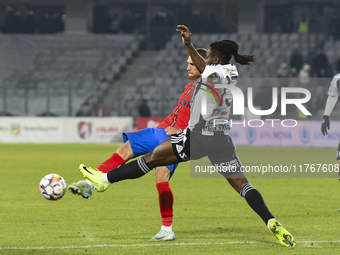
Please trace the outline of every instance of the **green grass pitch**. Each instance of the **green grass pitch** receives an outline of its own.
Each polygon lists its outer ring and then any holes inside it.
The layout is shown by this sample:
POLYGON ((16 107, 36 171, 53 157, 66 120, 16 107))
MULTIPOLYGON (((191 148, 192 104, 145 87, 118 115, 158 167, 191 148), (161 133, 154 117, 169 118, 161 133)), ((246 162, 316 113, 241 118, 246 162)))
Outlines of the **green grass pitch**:
MULTIPOLYGON (((41 178, 48 173, 57 173, 64 177, 68 184, 82 178, 77 166, 82 163, 95 167, 111 155, 119 145, 87 145, 61 144, 57 145, 27 144, 0 144, 0 153, 1 184, 0 193, 0 254, 225 254, 340 254, 339 220, 340 214, 337 210, 340 206, 339 196, 340 182, 335 178, 249 178, 250 182, 260 191, 274 216, 294 235, 297 245, 292 249, 281 246, 262 221, 249 207, 245 201, 229 185, 225 180, 218 178, 190 178, 190 163, 180 164, 170 183, 175 197, 173 230, 176 236, 176 241, 151 244, 148 240, 159 231, 161 222, 158 203, 158 195, 153 171, 140 179, 120 182, 113 185, 104 193, 95 193, 89 201, 68 193, 60 201, 47 201, 41 195, 38 188, 41 178)), ((267 163, 277 164, 304 163, 335 163, 335 149, 252 147, 237 147, 238 153, 244 165, 267 163)))

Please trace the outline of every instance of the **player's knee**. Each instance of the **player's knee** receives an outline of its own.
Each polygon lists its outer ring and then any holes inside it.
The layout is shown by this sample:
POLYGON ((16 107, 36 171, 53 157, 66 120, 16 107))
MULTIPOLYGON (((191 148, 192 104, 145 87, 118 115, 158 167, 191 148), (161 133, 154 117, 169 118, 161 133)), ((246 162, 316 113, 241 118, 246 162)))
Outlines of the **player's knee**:
POLYGON ((170 175, 170 171, 167 167, 163 166, 161 167, 157 167, 155 173, 156 179, 156 183, 167 182, 169 181, 170 175))
POLYGON ((147 153, 143 156, 147 165, 151 168, 157 167, 156 166, 156 156, 155 158, 154 153, 155 152, 151 151, 147 153))
POLYGON ((132 158, 133 158, 133 152, 129 141, 125 143, 124 144, 124 145, 120 147, 116 150, 116 153, 126 161, 132 158))

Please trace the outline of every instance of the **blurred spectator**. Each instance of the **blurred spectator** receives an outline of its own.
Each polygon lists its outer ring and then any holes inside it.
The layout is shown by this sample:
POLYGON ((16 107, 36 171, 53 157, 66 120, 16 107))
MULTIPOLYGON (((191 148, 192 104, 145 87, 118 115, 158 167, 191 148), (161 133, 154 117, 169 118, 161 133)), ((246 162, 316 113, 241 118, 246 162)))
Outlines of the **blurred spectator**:
POLYGON ((315 75, 315 55, 314 51, 310 51, 307 56, 306 63, 307 64, 310 66, 310 72, 309 70, 310 77, 315 77, 316 73, 315 75))
POLYGON ((113 33, 119 33, 120 29, 120 20, 117 14, 115 14, 110 21, 110 32, 113 33))
POLYGON ((146 99, 142 99, 142 102, 140 106, 139 107, 139 113, 140 117, 150 117, 151 115, 149 107, 147 103, 147 100, 146 99))
POLYGON ((115 34, 126 33, 141 33, 145 31, 145 10, 138 5, 134 6, 123 4, 112 5, 96 4, 93 8, 93 33, 111 33, 115 34))
POLYGON ((329 64, 328 59, 323 50, 319 50, 318 54, 315 57, 315 62, 314 60, 315 65, 315 69, 317 77, 326 77, 326 74, 329 68, 329 64))
POLYGON ((19 3, 6 6, 6 4, 1 13, 1 8, 0 8, 2 24, 0 28, 3 33, 53 33, 60 32, 64 30, 63 7, 61 6, 49 7, 51 6, 46 6, 46 8, 40 7, 29 7, 28 5, 19 3))
POLYGON ((3 32, 6 33, 14 33, 18 32, 16 30, 19 25, 20 25, 18 21, 14 11, 12 8, 8 6, 6 9, 4 20, 3 28, 3 32))
POLYGON ((292 69, 291 67, 288 77, 288 83, 289 87, 297 87, 298 81, 298 74, 297 69, 293 67, 292 69))
POLYGON ((309 70, 310 72, 310 68, 309 64, 304 64, 302 68, 299 73, 299 79, 300 85, 304 86, 303 87, 307 86, 308 82, 309 84, 310 79, 310 75, 309 70))
POLYGON ((295 48, 292 55, 290 59, 290 68, 295 68, 297 73, 301 70, 303 64, 303 60, 302 56, 299 52, 299 49, 295 48))
POLYGON ((277 78, 287 78, 289 73, 289 69, 287 64, 283 62, 283 64, 282 62, 276 73, 277 74, 277 78))
POLYGON ((25 21, 23 25, 24 25, 24 32, 29 33, 34 33, 36 31, 37 23, 36 17, 34 16, 34 12, 31 10, 27 10, 25 14, 24 19, 25 21))
POLYGON ((307 33, 308 33, 309 24, 308 20, 307 20, 305 15, 302 15, 302 17, 299 23, 298 31, 300 34, 307 33))
POLYGON ((173 26, 175 23, 173 18, 173 14, 171 12, 165 11, 164 12, 160 11, 161 12, 158 12, 156 16, 152 19, 151 24, 151 26, 156 27, 160 27, 173 26))

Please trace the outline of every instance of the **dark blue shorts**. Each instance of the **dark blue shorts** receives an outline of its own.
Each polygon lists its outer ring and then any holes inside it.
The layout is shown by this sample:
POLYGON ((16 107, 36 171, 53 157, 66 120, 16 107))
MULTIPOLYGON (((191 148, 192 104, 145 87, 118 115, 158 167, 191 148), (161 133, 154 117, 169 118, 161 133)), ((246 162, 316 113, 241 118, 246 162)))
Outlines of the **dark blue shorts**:
MULTIPOLYGON (((169 137, 166 133, 164 128, 156 129, 158 128, 148 128, 137 131, 127 132, 123 133, 124 144, 127 140, 129 140, 133 151, 133 157, 137 157, 145 154, 150 151, 153 151, 159 144, 168 139, 169 139, 169 137)), ((167 165, 167 167, 170 171, 171 172, 170 177, 171 178, 174 172, 178 165, 179 164, 174 164, 176 165, 167 165)))

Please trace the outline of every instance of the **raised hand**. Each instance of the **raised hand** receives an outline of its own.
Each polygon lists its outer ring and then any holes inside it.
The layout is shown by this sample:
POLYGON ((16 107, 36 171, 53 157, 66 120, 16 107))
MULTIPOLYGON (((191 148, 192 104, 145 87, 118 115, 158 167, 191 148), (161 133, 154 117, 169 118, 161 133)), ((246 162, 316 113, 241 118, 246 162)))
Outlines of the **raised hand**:
POLYGON ((176 31, 177 31, 181 34, 182 38, 182 40, 183 44, 187 46, 188 45, 191 43, 191 33, 189 29, 184 25, 178 25, 176 31))

